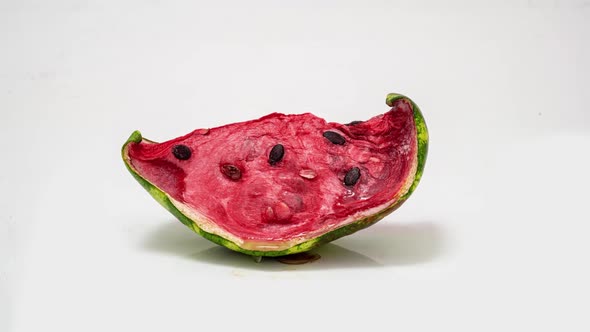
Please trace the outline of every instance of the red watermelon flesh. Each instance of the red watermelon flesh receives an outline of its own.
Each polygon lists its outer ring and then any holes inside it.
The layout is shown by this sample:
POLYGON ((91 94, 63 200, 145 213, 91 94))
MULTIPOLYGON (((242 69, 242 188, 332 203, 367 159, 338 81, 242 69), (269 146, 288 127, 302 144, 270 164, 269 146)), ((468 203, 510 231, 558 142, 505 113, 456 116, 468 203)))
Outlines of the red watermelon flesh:
POLYGON ((162 143, 155 143, 145 139, 130 143, 127 152, 130 166, 142 177, 165 193, 176 202, 182 212, 199 221, 202 229, 239 243, 240 247, 253 250, 278 250, 321 235, 366 216, 377 213, 406 192, 412 184, 417 165, 417 140, 412 105, 407 99, 400 99, 395 101, 390 111, 366 121, 347 125, 330 122, 311 114, 289 115, 274 113, 258 119, 209 129, 198 129, 184 136, 162 143), (273 148, 280 144, 283 148, 282 158, 278 158, 273 148))

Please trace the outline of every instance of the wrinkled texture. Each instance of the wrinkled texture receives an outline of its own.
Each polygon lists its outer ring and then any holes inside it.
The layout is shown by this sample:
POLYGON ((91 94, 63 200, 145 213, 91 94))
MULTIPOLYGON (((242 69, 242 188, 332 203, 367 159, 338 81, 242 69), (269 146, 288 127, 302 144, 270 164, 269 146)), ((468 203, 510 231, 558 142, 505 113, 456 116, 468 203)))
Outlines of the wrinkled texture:
POLYGON ((330 123, 311 114, 289 115, 274 113, 256 120, 209 129, 200 129, 182 137, 163 143, 142 142, 130 144, 129 151, 130 162, 139 174, 178 201, 183 202, 227 231, 243 239, 252 240, 279 241, 298 237, 325 228, 332 228, 352 216, 394 200, 410 174, 411 164, 416 152, 416 135, 411 106, 406 100, 398 100, 389 112, 353 126, 330 123), (193 152, 188 160, 180 160, 174 157, 171 149, 178 144, 186 145, 193 152), (359 167, 361 175, 355 186, 344 186, 344 177, 352 167, 359 167), (284 156, 275 164, 269 163, 270 150, 278 144, 283 144, 284 156), (237 180, 229 178, 221 170, 223 165, 232 165, 240 169, 241 177, 237 180), (346 139, 343 145, 335 145, 322 135, 327 131, 334 131, 346 139))

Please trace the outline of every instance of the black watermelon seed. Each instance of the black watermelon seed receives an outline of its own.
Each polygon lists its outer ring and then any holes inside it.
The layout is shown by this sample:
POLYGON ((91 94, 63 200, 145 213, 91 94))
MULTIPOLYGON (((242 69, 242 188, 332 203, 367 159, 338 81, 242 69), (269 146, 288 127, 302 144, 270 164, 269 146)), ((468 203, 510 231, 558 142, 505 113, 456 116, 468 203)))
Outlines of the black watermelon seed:
POLYGON ((268 162, 272 165, 274 165, 280 161, 281 161, 284 155, 284 146, 280 144, 276 144, 271 150, 269 154, 269 157, 268 162))
POLYGON ((172 152, 175 157, 180 160, 188 160, 191 156, 191 152, 190 148, 185 145, 177 145, 173 147, 172 152))
POLYGON ((357 125, 363 123, 363 121, 360 121, 356 120, 358 121, 353 121, 344 125, 348 126, 352 126, 357 125))
POLYGON ((358 181, 361 175, 360 170, 358 167, 354 167, 348 171, 344 178, 344 184, 347 186, 354 186, 358 181))
POLYGON ((226 176, 232 180, 235 181, 239 180, 241 177, 241 172, 239 168, 233 165, 229 164, 225 164, 221 166, 221 172, 226 176))
POLYGON ((327 131, 323 133, 323 136, 331 142, 331 143, 339 145, 343 145, 345 143, 345 139, 339 134, 335 132, 331 131, 327 131))

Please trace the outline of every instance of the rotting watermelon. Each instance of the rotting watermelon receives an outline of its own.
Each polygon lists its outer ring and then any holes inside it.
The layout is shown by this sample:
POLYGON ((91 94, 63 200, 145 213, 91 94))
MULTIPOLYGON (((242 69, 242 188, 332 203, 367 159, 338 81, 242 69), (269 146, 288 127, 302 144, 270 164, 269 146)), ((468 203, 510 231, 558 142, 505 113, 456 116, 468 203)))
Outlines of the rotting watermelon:
POLYGON ((406 97, 398 94, 389 94, 385 102, 392 108, 387 112, 365 121, 356 121, 346 124, 328 122, 309 113, 294 115, 273 113, 256 120, 230 124, 215 128, 196 130, 186 135, 161 143, 157 143, 144 138, 138 130, 134 132, 123 146, 122 155, 125 165, 138 182, 161 204, 189 228, 215 243, 252 256, 281 256, 303 252, 370 226, 392 212, 407 200, 420 181, 426 160, 428 145, 428 131, 422 114, 416 104, 406 97))

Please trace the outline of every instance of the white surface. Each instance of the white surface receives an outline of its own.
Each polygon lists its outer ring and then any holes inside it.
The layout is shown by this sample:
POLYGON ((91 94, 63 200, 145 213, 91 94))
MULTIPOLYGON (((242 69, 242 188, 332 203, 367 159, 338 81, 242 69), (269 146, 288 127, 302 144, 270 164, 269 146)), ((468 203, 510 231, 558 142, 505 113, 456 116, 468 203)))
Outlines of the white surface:
POLYGON ((505 1, 496 3, 381 1, 350 2, 301 1, 285 6, 269 1, 220 1, 215 5, 183 1, 76 2, 72 1, 3 1, 0 5, 0 188, 0 331, 159 331, 219 329, 223 331, 329 329, 353 330, 588 331, 590 227, 587 190, 590 185, 590 77, 590 3, 586 1, 505 1), (422 184, 402 209, 375 226, 321 248, 321 261, 295 268, 268 261, 256 265, 247 257, 230 253, 189 232, 146 194, 125 170, 118 149, 135 128, 154 140, 170 139, 194 129, 259 117, 275 110, 287 113, 311 112, 334 121, 360 120, 387 110, 383 100, 388 92, 406 93, 422 107, 431 133, 431 148, 422 184))

